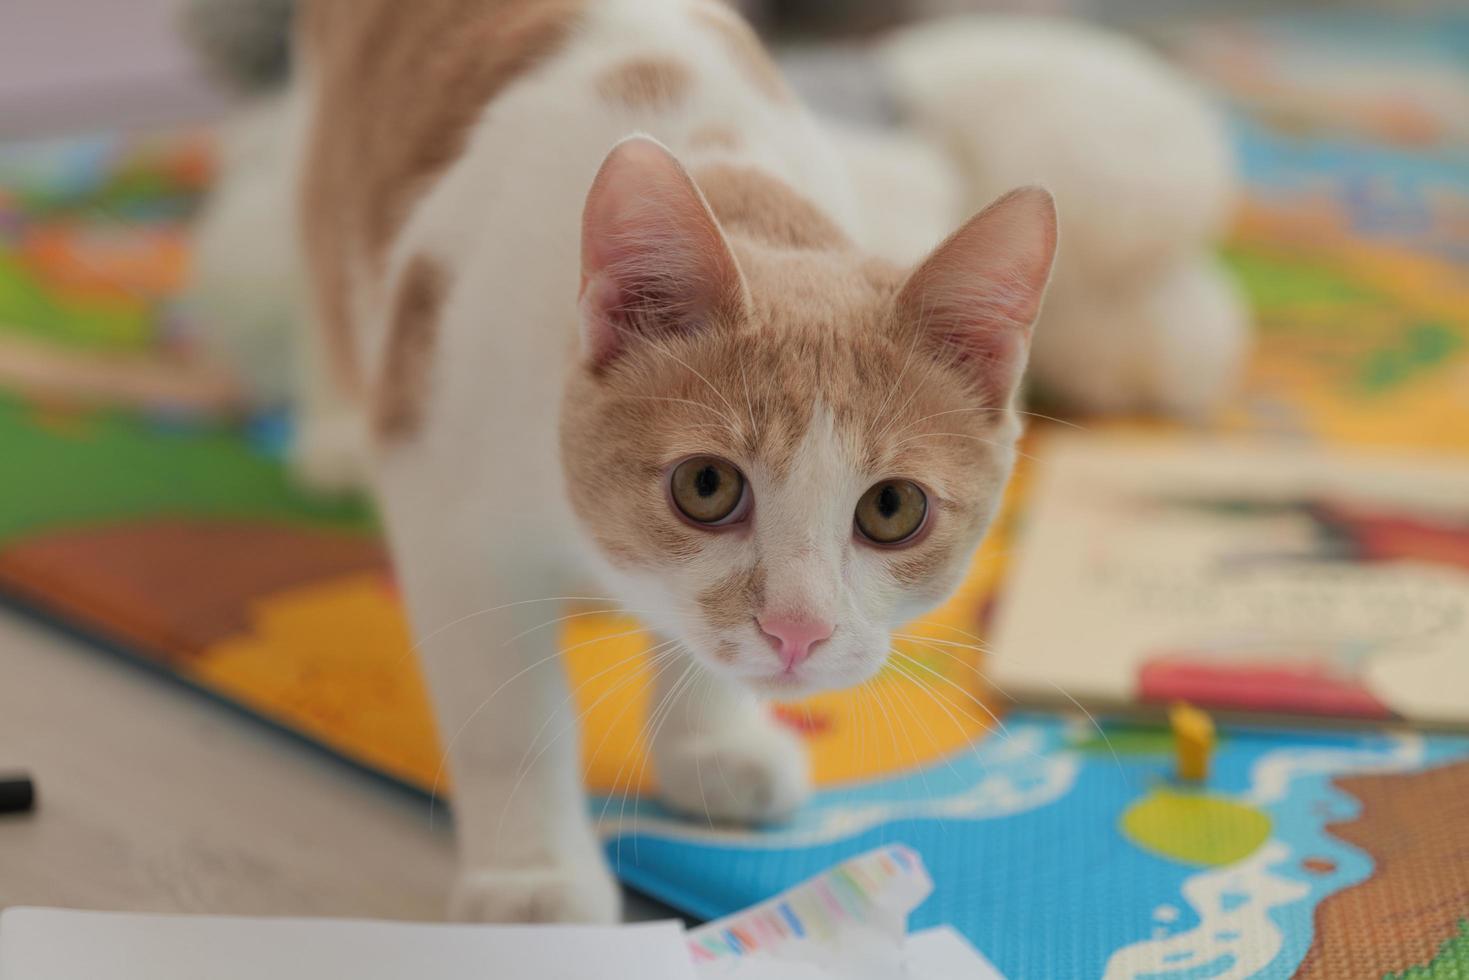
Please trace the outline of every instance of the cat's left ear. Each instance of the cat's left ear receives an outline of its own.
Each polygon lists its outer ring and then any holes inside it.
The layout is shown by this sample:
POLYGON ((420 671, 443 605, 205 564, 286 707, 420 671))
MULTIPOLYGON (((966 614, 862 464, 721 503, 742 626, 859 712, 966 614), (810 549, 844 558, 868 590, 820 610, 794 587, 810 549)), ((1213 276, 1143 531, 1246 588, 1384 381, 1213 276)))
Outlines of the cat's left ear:
POLYGON ((972 218, 925 259, 912 274, 897 297, 897 313, 901 329, 923 331, 920 338, 934 352, 963 366, 990 404, 1008 404, 1017 387, 1028 356, 1031 334, 1054 261, 1057 237, 1055 206, 1050 192, 1038 187, 1024 187, 1005 194, 972 218))
POLYGON ((618 144, 607 156, 589 192, 583 215, 581 313, 584 347, 594 368, 609 364, 640 337, 655 337, 705 329, 722 316, 738 315, 746 305, 746 290, 738 265, 706 201, 682 165, 662 144, 645 137, 632 137, 618 144))

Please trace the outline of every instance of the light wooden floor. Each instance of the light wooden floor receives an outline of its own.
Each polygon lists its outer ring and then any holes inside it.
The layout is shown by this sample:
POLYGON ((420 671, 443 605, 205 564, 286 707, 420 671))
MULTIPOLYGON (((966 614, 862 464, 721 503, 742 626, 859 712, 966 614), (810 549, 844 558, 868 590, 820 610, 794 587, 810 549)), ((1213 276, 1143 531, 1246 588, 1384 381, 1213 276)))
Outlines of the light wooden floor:
POLYGON ((443 820, 430 829, 426 804, 377 783, 197 696, 9 614, 0 615, 0 770, 23 767, 35 777, 41 805, 31 817, 0 817, 0 905, 33 904, 110 909, 437 919, 452 868, 451 839, 443 820))
MULTIPOLYGON (((379 782, 201 696, 13 614, 0 611, 0 770, 26 769, 36 781, 40 805, 31 816, 0 816, 0 905, 43 905, 114 910, 266 915, 298 915, 438 920, 453 870, 452 836, 441 811, 431 826, 427 803, 379 782)), ((669 910, 630 894, 625 914, 631 920, 669 917, 669 910)))

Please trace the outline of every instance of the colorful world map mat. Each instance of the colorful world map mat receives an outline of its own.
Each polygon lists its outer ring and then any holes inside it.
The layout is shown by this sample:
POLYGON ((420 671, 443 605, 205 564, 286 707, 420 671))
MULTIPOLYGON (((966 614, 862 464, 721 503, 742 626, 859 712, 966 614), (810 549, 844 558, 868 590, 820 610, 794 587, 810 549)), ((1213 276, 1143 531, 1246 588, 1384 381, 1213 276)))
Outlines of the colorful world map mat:
MULTIPOLYGON (((1015 530, 1023 525, 1028 469, 1022 466, 1003 517, 955 600, 911 631, 886 671, 862 689, 776 709, 808 742, 820 793, 791 826, 738 833, 670 820, 639 794, 651 785, 641 741, 649 682, 634 621, 589 607, 561 609, 567 667, 577 691, 587 778, 615 865, 628 883, 701 916, 745 906, 864 849, 900 840, 921 852, 938 885, 915 924, 953 922, 1012 977, 1450 976, 1469 972, 1469 746, 1442 736, 1226 732, 1214 781, 1195 793, 1169 785, 1159 733, 1046 716, 1011 716, 997 729, 977 648, 1015 530)), ((188 267, 187 221, 209 183, 210 144, 198 134, 97 138, 0 151, 0 596, 407 787, 443 794, 439 749, 386 557, 362 502, 312 498, 293 486, 280 461, 290 422, 273 414, 233 421, 217 411, 228 400, 192 356, 193 324, 175 300, 188 267)), ((1249 191, 1225 254, 1257 311, 1259 345, 1240 394, 1216 422, 1220 430, 1285 440, 1469 452, 1469 139, 1432 93, 1466 91, 1463 16, 1420 23, 1417 54, 1394 66, 1389 94, 1355 115, 1320 77, 1338 63, 1362 65, 1361 35, 1403 34, 1402 22, 1353 19, 1356 33, 1272 21, 1174 39, 1179 57, 1228 96, 1249 191)), ((1044 458, 1043 430, 1028 448, 1044 458)))

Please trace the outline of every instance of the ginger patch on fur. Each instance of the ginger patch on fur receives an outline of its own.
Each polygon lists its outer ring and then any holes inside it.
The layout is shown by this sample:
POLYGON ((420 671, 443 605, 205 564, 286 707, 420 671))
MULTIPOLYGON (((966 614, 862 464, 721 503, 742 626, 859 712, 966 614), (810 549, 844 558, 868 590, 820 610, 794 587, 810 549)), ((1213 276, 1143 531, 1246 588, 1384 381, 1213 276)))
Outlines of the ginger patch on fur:
POLYGON ((711 626, 722 629, 730 629, 752 621, 763 604, 766 574, 763 566, 756 565, 752 568, 732 573, 698 595, 698 601, 711 626))
POLYGON ((646 57, 623 62, 608 69, 598 79, 597 86, 599 94, 610 103, 631 109, 645 109, 666 110, 677 106, 687 97, 694 83, 694 75, 690 68, 676 59, 664 57, 646 57))
POLYGON ((705 2, 697 5, 693 10, 693 15, 716 35, 726 48, 730 56, 752 84, 773 101, 782 103, 792 101, 792 94, 783 76, 754 32, 736 12, 717 4, 705 2))
POLYGON ((398 287, 386 345, 384 367, 373 405, 373 429, 379 439, 385 441, 399 440, 413 435, 422 424, 433 350, 437 338, 440 312, 449 282, 443 270, 435 261, 420 255, 410 261, 398 287))
POLYGON ((850 243, 844 232, 823 212, 779 178, 751 167, 726 164, 709 164, 694 171, 695 180, 726 233, 747 235, 769 245, 784 248, 826 249, 847 247, 850 243))
POLYGON ((314 0, 302 6, 295 39, 309 60, 317 98, 317 112, 303 176, 300 202, 306 252, 316 286, 316 304, 334 377, 348 392, 359 389, 355 327, 348 298, 356 279, 379 274, 383 253, 415 202, 437 176, 461 155, 469 129, 496 95, 561 49, 583 11, 576 0, 314 0))
POLYGON ((690 136, 689 144, 693 149, 732 151, 737 150, 741 144, 739 133, 732 126, 713 124, 699 129, 690 136))

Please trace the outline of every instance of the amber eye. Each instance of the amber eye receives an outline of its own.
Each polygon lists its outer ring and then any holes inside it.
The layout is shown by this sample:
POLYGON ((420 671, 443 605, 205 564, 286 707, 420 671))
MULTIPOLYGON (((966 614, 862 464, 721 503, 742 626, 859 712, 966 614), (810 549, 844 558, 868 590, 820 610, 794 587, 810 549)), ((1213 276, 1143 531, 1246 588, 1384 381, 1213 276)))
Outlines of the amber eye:
POLYGON ((745 481, 740 471, 727 461, 714 457, 703 456, 690 458, 676 466, 671 474, 670 485, 671 496, 676 507, 689 520, 702 525, 717 525, 734 522, 740 516, 741 504, 745 497, 745 481))
POLYGON ((871 541, 880 544, 897 544, 910 538, 922 528, 927 511, 927 497, 916 484, 906 480, 888 480, 877 483, 867 490, 858 503, 855 514, 855 523, 860 533, 871 541))

